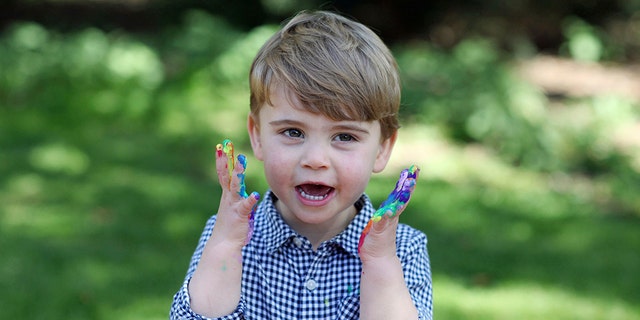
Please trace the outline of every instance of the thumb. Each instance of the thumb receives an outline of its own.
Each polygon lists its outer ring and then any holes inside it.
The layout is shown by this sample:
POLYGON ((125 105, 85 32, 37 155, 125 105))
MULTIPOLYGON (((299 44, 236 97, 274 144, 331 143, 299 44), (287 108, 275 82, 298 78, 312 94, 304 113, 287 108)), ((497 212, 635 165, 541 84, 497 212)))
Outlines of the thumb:
POLYGON ((242 206, 241 208, 243 212, 248 213, 253 211, 258 203, 260 199, 260 195, 259 193, 254 191, 246 198, 242 199, 242 206))
MULTIPOLYGON (((386 214, 385 214, 377 221, 373 222, 371 230, 371 232, 377 234, 381 233, 389 226, 391 218, 386 214)), ((389 210, 388 213, 390 213, 389 210)))
POLYGON ((398 216, 391 217, 385 214, 379 221, 373 223, 371 232, 374 238, 381 239, 386 239, 383 241, 389 241, 394 242, 396 231, 399 221, 398 216))

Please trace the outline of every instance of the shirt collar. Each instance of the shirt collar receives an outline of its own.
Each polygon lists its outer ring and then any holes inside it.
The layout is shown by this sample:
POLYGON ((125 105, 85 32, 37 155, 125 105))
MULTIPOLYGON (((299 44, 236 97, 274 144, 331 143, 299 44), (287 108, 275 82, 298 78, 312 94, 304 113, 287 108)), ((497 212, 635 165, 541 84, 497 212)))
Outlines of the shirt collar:
POLYGON ((352 222, 348 225, 346 229, 331 240, 329 241, 333 241, 353 256, 358 256, 358 245, 361 234, 374 212, 374 209, 367 195, 363 194, 354 205, 358 211, 352 222))
MULTIPOLYGON (((256 213, 256 220, 263 220, 256 223, 256 228, 252 242, 256 241, 255 245, 260 247, 267 252, 272 253, 276 251, 292 238, 298 235, 282 218, 275 205, 277 198, 271 191, 267 191, 265 196, 256 213)), ((329 241, 336 244, 352 255, 358 256, 358 244, 360 235, 373 213, 374 209, 368 196, 363 194, 354 205, 358 211, 353 221, 349 224, 345 230, 329 241)))
POLYGON ((257 214, 264 219, 263 223, 256 223, 256 226, 259 226, 262 232, 260 232, 261 236, 260 241, 262 245, 267 252, 272 253, 280 248, 287 241, 291 238, 297 236, 297 234, 282 218, 275 205, 278 200, 276 196, 269 190, 266 194, 264 200, 260 205, 257 214))

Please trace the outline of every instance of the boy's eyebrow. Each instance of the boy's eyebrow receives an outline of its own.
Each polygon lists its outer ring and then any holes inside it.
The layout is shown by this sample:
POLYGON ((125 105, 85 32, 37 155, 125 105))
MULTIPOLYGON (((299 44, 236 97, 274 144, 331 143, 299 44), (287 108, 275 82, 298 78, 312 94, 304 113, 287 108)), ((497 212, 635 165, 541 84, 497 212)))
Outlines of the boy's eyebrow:
POLYGON ((274 120, 269 122, 270 125, 273 126, 279 126, 288 125, 295 126, 299 126, 303 125, 303 122, 294 120, 287 119, 283 119, 281 120, 274 120))
POLYGON ((370 134, 369 130, 366 129, 361 127, 355 124, 340 124, 333 127, 331 128, 334 130, 339 130, 352 131, 359 132, 365 134, 370 134))

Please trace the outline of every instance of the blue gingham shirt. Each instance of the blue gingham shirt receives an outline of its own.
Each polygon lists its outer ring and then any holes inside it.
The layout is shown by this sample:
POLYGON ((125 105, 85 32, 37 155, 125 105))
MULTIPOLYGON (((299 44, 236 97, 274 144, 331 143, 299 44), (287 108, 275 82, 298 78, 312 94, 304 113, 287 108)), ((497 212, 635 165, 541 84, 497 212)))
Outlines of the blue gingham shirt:
MULTIPOLYGON (((359 319, 359 295, 361 263, 357 250, 359 236, 375 210, 369 198, 364 194, 355 204, 359 212, 347 228, 334 238, 323 243, 314 251, 310 242, 290 228, 280 215, 274 205, 277 199, 270 191, 256 210, 253 239, 243 248, 243 270, 241 288, 241 300, 233 313, 219 319, 359 319)), ((420 319, 432 319, 432 287, 430 265, 426 246, 427 240, 425 234, 404 224, 399 224, 396 238, 397 254, 401 261, 407 287, 418 310, 420 319)), ((208 319, 191 311, 188 284, 201 257, 204 246, 211 235, 216 218, 215 214, 208 220, 192 258, 182 288, 175 294, 170 313, 170 319, 208 319)))

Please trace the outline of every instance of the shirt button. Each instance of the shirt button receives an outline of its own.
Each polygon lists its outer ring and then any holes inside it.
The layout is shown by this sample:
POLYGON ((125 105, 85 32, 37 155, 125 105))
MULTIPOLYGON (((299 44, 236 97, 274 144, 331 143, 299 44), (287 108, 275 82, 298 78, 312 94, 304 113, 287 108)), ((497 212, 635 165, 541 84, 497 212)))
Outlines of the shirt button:
POLYGON ((293 239, 293 243, 294 243, 297 248, 298 246, 298 248, 302 246, 302 240, 297 237, 294 237, 293 239))
POLYGON ((317 282, 313 279, 309 279, 306 283, 305 285, 307 290, 312 291, 317 288, 317 282))

